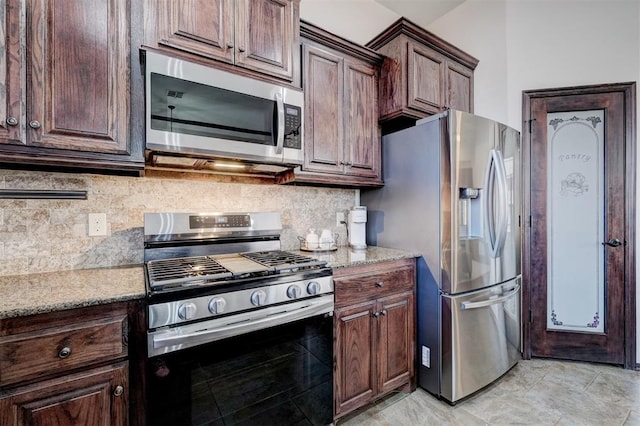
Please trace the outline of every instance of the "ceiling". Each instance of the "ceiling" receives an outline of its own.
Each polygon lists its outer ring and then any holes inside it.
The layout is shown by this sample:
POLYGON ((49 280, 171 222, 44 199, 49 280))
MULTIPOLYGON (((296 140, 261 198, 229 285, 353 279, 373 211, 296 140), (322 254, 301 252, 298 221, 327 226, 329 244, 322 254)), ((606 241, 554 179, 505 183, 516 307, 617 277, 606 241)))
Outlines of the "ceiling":
POLYGON ((373 0, 376 2, 398 14, 423 27, 427 26, 434 21, 447 13, 465 1, 466 0, 373 0))
POLYGON ((418 25, 425 28, 430 24, 464 2, 466 0, 301 0, 300 7, 300 17, 333 33, 363 45, 383 31, 400 17, 404 17, 418 25))

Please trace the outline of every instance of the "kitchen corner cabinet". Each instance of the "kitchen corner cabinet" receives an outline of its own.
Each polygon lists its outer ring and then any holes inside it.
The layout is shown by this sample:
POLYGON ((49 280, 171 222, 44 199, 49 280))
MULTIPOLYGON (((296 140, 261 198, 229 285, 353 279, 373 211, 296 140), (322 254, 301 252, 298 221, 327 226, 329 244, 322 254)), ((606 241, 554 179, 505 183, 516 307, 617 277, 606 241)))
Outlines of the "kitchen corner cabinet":
POLYGON ((335 330, 334 353, 335 358, 334 391, 334 415, 337 419, 384 396, 394 390, 402 388, 414 390, 416 381, 414 372, 415 354, 415 258, 357 266, 334 270, 335 296, 335 330))
POLYGON ((295 181, 355 187, 381 186, 380 131, 377 112, 379 67, 383 58, 377 53, 340 38, 308 23, 301 22, 301 31, 303 66, 303 88, 305 96, 304 134, 305 142, 305 155, 304 164, 295 174, 295 181))
POLYGON ((479 61, 475 58, 404 18, 400 19, 366 45, 385 56, 381 71, 380 96, 380 121, 386 121, 398 118, 417 119, 441 112, 446 109, 453 108, 473 113, 473 73, 479 61))
POLYGON ((7 0, 0 3, 0 18, 4 31, 0 31, 0 155, 0 163, 77 168, 118 171, 128 174, 138 174, 144 167, 143 150, 136 151, 130 142, 129 132, 130 108, 129 84, 130 68, 130 10, 128 0, 89 1, 69 3, 62 1, 22 0, 7 0))
POLYGON ((175 54, 184 55, 189 59, 212 64, 220 63, 231 65, 230 70, 237 71, 243 69, 274 77, 299 86, 299 0, 199 0, 167 1, 145 0, 145 11, 144 38, 147 46, 175 54))
POLYGON ((94 425, 127 425, 129 417, 128 312, 128 303, 122 303, 0 320, 0 424, 23 425, 75 424, 94 425))

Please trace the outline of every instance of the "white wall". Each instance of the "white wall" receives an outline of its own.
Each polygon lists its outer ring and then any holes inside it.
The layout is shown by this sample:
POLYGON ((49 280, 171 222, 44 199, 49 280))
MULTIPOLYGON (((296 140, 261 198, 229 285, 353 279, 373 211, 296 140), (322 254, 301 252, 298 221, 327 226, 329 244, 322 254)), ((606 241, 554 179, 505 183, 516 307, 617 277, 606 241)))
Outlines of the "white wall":
MULTIPOLYGON (((640 1, 597 0, 587 1, 550 1, 538 0, 498 1, 469 0, 426 28, 481 60, 474 77, 475 89, 475 113, 496 119, 518 129, 522 129, 522 90, 634 81, 640 81, 640 1), (503 54, 497 54, 494 50, 503 50, 503 54), (496 72, 500 67, 504 68, 503 72, 496 72)), ((637 338, 637 362, 640 363, 640 288, 636 286, 637 338)), ((636 216, 636 226, 640 231, 639 222, 636 216)), ((640 110, 637 122, 640 128, 640 110)), ((636 258, 636 271, 640 264, 636 258)))
POLYGON ((373 0, 301 0, 300 7, 300 18, 335 34, 359 44, 364 45, 401 16, 373 0))
MULTIPOLYGON (((522 90, 635 81, 640 81, 640 2, 636 0, 468 0, 425 28, 479 59, 479 63, 474 75, 474 113, 503 122, 517 129, 522 129, 522 90)), ((301 0, 301 17, 346 38, 362 43, 367 42, 399 17, 395 12, 381 10, 381 5, 371 0, 301 0)), ((640 364, 640 287, 637 287, 638 350, 637 359, 640 364)), ((640 221, 636 217, 637 228, 640 232, 640 221)), ((418 23, 419 17, 407 17, 418 23)), ((637 122, 640 126, 640 108, 637 122)))

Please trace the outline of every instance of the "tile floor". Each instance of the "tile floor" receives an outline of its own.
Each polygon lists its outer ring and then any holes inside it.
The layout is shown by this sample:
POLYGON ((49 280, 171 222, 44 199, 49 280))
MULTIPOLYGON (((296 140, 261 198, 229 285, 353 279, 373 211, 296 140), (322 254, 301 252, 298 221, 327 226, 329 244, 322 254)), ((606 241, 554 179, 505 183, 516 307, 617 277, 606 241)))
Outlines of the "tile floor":
POLYGON ((583 363, 535 359, 521 361, 510 371, 495 383, 469 398, 451 406, 419 388, 411 394, 398 394, 390 397, 379 404, 340 423, 339 426, 374 426, 391 425, 395 426, 438 425, 594 425, 602 426, 619 425, 640 425, 640 372, 609 366, 583 363))

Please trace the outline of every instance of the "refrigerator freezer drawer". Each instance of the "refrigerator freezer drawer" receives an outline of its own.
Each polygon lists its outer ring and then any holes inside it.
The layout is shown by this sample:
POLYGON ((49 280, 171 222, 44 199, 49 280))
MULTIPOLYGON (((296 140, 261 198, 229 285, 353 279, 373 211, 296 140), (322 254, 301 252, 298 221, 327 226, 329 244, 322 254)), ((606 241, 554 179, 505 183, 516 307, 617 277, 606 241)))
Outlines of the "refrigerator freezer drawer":
POLYGON ((514 280, 485 289, 456 296, 442 296, 442 361, 441 396, 450 401, 454 402, 469 395, 494 381, 516 364, 521 357, 520 288, 521 279, 519 277, 514 280))

